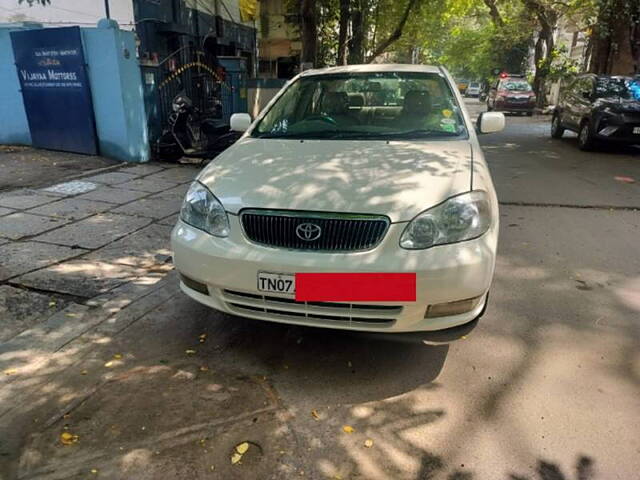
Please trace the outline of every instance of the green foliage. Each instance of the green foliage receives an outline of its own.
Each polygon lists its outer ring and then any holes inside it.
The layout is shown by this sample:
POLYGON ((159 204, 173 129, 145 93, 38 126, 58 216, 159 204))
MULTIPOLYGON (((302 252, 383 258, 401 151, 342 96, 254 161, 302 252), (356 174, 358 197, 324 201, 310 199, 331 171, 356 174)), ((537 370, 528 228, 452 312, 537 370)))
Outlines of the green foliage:
POLYGON ((417 47, 419 53, 418 60, 425 63, 443 64, 458 77, 472 79, 486 79, 492 76, 492 70, 498 69, 514 72, 522 72, 536 22, 520 2, 506 2, 500 6, 503 24, 497 27, 493 22, 483 0, 432 0, 424 3, 411 25, 407 25, 406 33, 394 48, 400 61, 411 61, 411 52, 417 47))
POLYGON ((554 49, 548 57, 540 60, 537 68, 541 70, 546 74, 546 78, 553 81, 566 79, 574 76, 580 72, 580 68, 579 64, 568 56, 567 48, 564 46, 554 49))

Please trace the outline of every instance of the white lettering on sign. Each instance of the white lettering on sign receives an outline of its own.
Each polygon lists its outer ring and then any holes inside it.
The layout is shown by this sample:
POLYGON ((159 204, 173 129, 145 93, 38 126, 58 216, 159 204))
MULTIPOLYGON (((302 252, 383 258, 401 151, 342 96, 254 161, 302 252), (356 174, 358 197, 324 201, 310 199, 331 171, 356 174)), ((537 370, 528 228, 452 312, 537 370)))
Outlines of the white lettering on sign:
POLYGON ((53 70, 49 70, 47 71, 48 79, 51 80, 56 80, 73 81, 77 80, 76 73, 77 72, 57 72, 53 70))

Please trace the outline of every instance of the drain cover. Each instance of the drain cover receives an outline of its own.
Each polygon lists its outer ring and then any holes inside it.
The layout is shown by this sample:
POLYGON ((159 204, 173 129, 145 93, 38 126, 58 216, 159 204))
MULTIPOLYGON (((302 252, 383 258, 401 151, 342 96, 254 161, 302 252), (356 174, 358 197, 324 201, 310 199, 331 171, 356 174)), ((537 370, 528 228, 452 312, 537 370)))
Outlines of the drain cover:
POLYGON ((79 181, 72 181, 51 186, 42 190, 46 192, 60 194, 66 196, 75 195, 91 191, 97 188, 97 184, 91 182, 79 181))

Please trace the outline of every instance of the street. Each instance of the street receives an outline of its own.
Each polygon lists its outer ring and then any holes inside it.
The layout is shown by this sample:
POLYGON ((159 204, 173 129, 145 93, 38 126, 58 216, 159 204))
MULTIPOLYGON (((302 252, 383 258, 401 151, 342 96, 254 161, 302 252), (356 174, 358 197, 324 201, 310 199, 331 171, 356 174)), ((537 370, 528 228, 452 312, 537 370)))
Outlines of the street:
MULTIPOLYGON (((442 332, 384 335, 307 328, 242 319, 207 309, 180 292, 169 259, 168 236, 182 197, 197 170, 191 166, 123 167, 104 175, 125 175, 108 188, 145 192, 146 205, 164 209, 152 218, 132 204, 86 193, 93 214, 126 218, 127 226, 120 237, 140 232, 156 241, 130 251, 131 245, 107 244, 89 239, 70 243, 54 229, 42 243, 67 245, 55 263, 74 255, 100 265, 85 279, 83 270, 59 269, 37 276, 48 261, 5 275, 0 287, 45 295, 38 313, 54 307, 58 315, 41 324, 0 298, 0 313, 12 319, 2 327, 0 355, 0 469, 1 479, 65 479, 108 478, 147 479, 292 479, 609 480, 638 478, 640 467, 640 165, 640 148, 611 148, 589 153, 579 151, 574 133, 553 141, 549 135, 549 116, 508 116, 504 132, 480 137, 500 201, 500 234, 497 268, 485 316, 477 323, 442 332), (248 442, 240 462, 231 462, 236 446, 248 442), (68 432, 70 446, 59 439, 68 432), (140 261, 121 261, 125 254, 140 261)), ((30 215, 64 223, 78 220, 42 211, 30 215)), ((474 119, 485 108, 476 99, 465 100, 474 119)), ((0 199, 0 225, 16 209, 0 199)), ((1 238, 0 250, 21 236, 1 238)))

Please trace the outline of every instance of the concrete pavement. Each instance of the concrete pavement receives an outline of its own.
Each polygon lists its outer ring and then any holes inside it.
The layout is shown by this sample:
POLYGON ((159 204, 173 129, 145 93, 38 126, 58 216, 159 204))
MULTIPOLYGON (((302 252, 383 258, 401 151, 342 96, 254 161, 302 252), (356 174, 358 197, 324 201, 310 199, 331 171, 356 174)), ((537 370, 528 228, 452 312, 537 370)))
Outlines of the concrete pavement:
MULTIPOLYGON (((8 478, 168 478, 457 479, 603 480, 636 478, 640 469, 640 243, 640 155, 633 149, 585 154, 575 148, 575 139, 547 140, 548 117, 508 117, 506 132, 481 138, 501 200, 501 238, 496 276, 487 313, 478 324, 443 333, 384 336, 277 325, 223 315, 196 304, 177 291, 175 273, 169 271, 162 242, 162 227, 176 217, 158 219, 153 206, 182 188, 175 171, 121 170, 112 184, 72 197, 59 211, 85 212, 49 217, 61 221, 45 231, 36 219, 21 227, 39 232, 22 240, 7 237, 1 248, 31 242, 54 249, 29 259, 39 280, 32 280, 19 264, 8 268, 15 273, 2 288, 17 288, 55 311, 45 320, 24 320, 5 333, 0 359, 5 372, 0 390, 0 471, 8 478), (53 306, 48 303, 49 288, 58 288, 61 270, 47 264, 52 257, 57 265, 69 264, 67 277, 93 290, 58 293, 53 306), (237 444, 249 446, 239 463, 231 464, 237 444), (107 210, 95 211, 107 199, 121 199, 107 210), (141 235, 149 250, 140 252, 135 235, 141 235), (63 433, 71 435, 71 446, 59 442, 63 433), (636 184, 617 181, 616 177, 634 177, 636 184), (143 192, 114 195, 112 189, 143 192), (23 277, 31 283, 18 287, 14 281, 23 277), (92 234, 93 226, 111 234, 92 234)), ((43 216, 57 209, 32 197, 22 215, 43 216)), ((1 207, 14 209, 17 201, 5 200, 1 207)), ((186 183, 194 172, 178 174, 186 183)))

